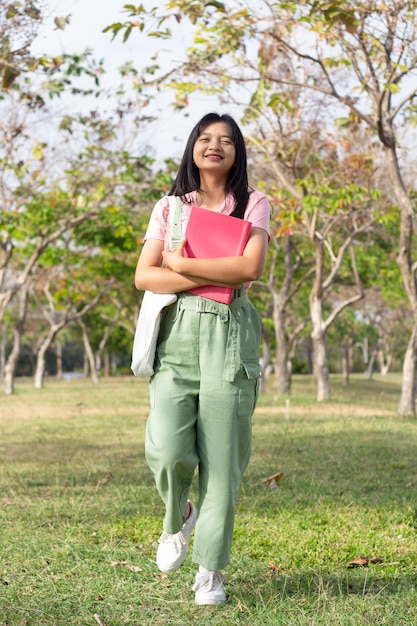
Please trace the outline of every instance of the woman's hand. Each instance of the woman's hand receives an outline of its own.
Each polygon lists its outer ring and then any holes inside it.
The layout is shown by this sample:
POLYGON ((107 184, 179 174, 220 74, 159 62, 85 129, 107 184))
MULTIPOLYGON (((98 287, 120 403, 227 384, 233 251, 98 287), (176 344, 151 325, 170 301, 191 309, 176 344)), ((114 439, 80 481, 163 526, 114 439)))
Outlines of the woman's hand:
POLYGON ((158 293, 173 293, 190 290, 190 289, 208 284, 237 288, 241 284, 237 282, 227 283, 216 280, 208 280, 204 278, 188 275, 186 271, 175 271, 173 266, 185 265, 197 260, 195 259, 189 259, 183 256, 183 250, 185 241, 180 243, 179 250, 163 251, 163 241, 150 239, 144 243, 137 265, 135 273, 135 284, 137 289, 154 291, 158 293), (161 267, 162 260, 164 260, 165 267, 161 267))
POLYGON ((204 280, 206 284, 212 284, 233 285, 256 280, 261 276, 264 269, 268 244, 268 235, 266 231, 260 228, 252 227, 249 239, 242 256, 203 258, 192 258, 184 257, 184 246, 187 241, 183 239, 176 250, 167 250, 162 252, 164 266, 181 275, 204 280))
POLYGON ((183 264, 184 256, 184 247, 187 240, 183 239, 175 250, 165 250, 162 252, 163 264, 166 267, 178 273, 184 273, 184 262, 183 264))

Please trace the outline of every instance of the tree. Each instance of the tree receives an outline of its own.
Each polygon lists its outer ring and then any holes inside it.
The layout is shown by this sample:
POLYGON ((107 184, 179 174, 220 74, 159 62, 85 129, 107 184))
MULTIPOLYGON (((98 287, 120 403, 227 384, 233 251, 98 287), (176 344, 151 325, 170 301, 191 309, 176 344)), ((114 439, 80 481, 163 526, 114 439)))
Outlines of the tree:
MULTIPOLYGON (((90 93, 89 89, 79 88, 74 84, 79 76, 86 74, 96 80, 89 53, 85 55, 68 56, 57 59, 39 58, 23 81, 16 75, 12 84, 2 94, 0 100, 0 200, 1 204, 0 223, 0 320, 11 301, 28 279, 43 253, 49 246, 81 223, 98 215, 97 205, 87 206, 81 197, 63 192, 51 176, 54 169, 51 164, 56 162, 60 150, 44 141, 44 137, 34 135, 34 128, 38 128, 41 113, 46 116, 47 101, 59 95, 66 89, 71 93, 85 94, 90 93), (24 251, 24 255, 15 260, 17 250, 24 251)), ((17 14, 21 3, 15 2, 17 14)), ((47 124, 52 122, 52 111, 47 124)))
MULTIPOLYGON (((219 92, 229 85, 239 83, 249 91, 249 108, 264 112, 265 107, 275 110, 279 121, 281 112, 289 104, 285 94, 296 87, 309 92, 311 102, 335 102, 338 118, 345 114, 345 123, 351 127, 364 126, 379 142, 383 157, 387 163, 392 190, 401 212, 401 224, 398 261, 412 312, 414 324, 404 361, 401 399, 399 405, 399 415, 414 415, 417 384, 417 286, 413 256, 413 232, 414 206, 404 181, 398 143, 400 137, 399 126, 414 119, 416 110, 414 102, 417 91, 414 77, 417 69, 417 7, 414 1, 396 0, 388 2, 328 0, 293 2, 259 2, 256 7, 249 3, 191 2, 180 0, 171 3, 165 13, 156 7, 146 14, 143 6, 126 5, 132 19, 108 27, 115 35, 121 31, 128 37, 135 25, 144 30, 152 17, 157 24, 156 35, 170 37, 171 31, 161 25, 174 24, 186 15, 195 26, 194 46, 190 49, 187 60, 178 67, 152 79, 157 84, 165 83, 177 88, 177 101, 185 100, 193 90, 200 89, 202 84, 208 89, 219 92)), ((158 69, 155 63, 148 70, 154 77, 158 69)))
POLYGON ((6 1, 0 9, 0 92, 10 88, 21 73, 28 71, 35 61, 30 51, 30 45, 37 34, 41 19, 40 3, 35 0, 24 0, 20 1, 14 0, 6 1))
MULTIPOLYGON (((152 197, 152 185, 168 184, 169 176, 162 176, 151 171, 153 160, 139 152, 140 125, 150 117, 141 115, 143 103, 139 94, 127 93, 128 78, 107 110, 102 106, 109 95, 101 92, 98 77, 102 69, 88 52, 80 55, 64 55, 55 59, 39 58, 28 61, 0 96, 0 202, 0 318, 2 322, 2 337, 14 336, 14 346, 9 356, 6 385, 8 392, 13 389, 13 378, 19 354, 19 349, 23 328, 22 318, 8 315, 11 305, 20 292, 29 293, 29 281, 43 272, 43 301, 37 298, 48 318, 49 331, 38 351, 38 363, 35 384, 41 387, 45 365, 45 355, 59 333, 73 320, 79 320, 90 308, 92 301, 97 306, 96 289, 100 283, 103 295, 114 282, 113 270, 118 273, 120 291, 127 286, 133 293, 133 270, 139 246, 138 226, 147 201, 152 197), (86 114, 81 105, 77 112, 76 102, 91 94, 101 97, 100 106, 86 114), (67 280, 74 285, 72 292, 83 291, 84 302, 76 304, 67 289, 67 301, 63 297, 64 290, 54 288, 67 280), (70 113, 58 113, 50 103, 57 96, 69 96, 72 106, 70 113), (94 277, 86 271, 89 256, 98 263, 94 277), (64 267, 63 258, 70 249, 72 256, 72 268, 64 267), (86 76, 91 79, 89 83, 78 79, 86 76), (77 277, 76 266, 82 267, 77 277), (97 283, 100 274, 104 280, 97 283), (129 262, 131 274, 126 270, 129 262)), ((6 359, 6 346, 2 341, 2 370, 6 359)), ((24 4, 15 2, 16 17, 24 4)))
MULTIPOLYGON (((38 301, 44 316, 48 323, 49 329, 43 338, 42 336, 37 355, 37 360, 34 381, 34 386, 38 389, 42 388, 45 371, 46 357, 47 352, 55 341, 57 336, 60 331, 72 322, 76 322, 83 330, 84 326, 82 319, 88 312, 96 306, 107 287, 99 289, 93 298, 89 297, 86 303, 79 303, 79 293, 76 294, 75 301, 71 298, 65 308, 60 310, 60 313, 58 317, 53 297, 50 290, 51 285, 47 283, 42 286, 42 290, 47 299, 49 306, 43 306, 39 298, 38 301)), ((92 375, 94 380, 95 369, 92 375)))
POLYGON ((5 393, 10 396, 14 391, 14 376, 18 359, 20 355, 21 346, 25 320, 27 315, 28 295, 30 284, 28 281, 19 292, 18 303, 18 317, 14 324, 13 331, 14 340, 12 349, 5 364, 4 371, 4 383, 5 393))
MULTIPOLYGON (((414 211, 413 203, 404 183, 397 146, 399 135, 396 123, 398 119, 410 120, 415 111, 413 100, 417 93, 415 83, 407 84, 406 77, 412 77, 417 69, 417 8, 415 3, 401 0, 387 3, 357 2, 352 5, 334 2, 305 3, 303 18, 334 52, 330 59, 324 46, 317 47, 315 53, 306 53, 286 35, 274 34, 274 41, 300 58, 308 58, 321 77, 326 81, 325 93, 348 109, 351 122, 365 124, 378 136, 386 159, 393 192, 401 212, 401 224, 398 261, 413 314, 414 324, 404 361, 401 399, 399 405, 399 415, 415 415, 417 375, 417 286, 413 256, 413 233, 414 211), (340 81, 340 73, 347 75, 346 86, 340 81)), ((314 81, 308 81, 309 87, 315 89, 314 81)))

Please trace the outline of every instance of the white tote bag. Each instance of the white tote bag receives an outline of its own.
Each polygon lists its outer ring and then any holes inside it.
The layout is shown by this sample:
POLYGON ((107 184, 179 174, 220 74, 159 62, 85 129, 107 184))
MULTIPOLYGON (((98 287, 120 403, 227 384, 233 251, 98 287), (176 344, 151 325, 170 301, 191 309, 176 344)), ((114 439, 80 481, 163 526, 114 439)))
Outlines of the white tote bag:
MULTIPOLYGON (((165 294, 145 291, 140 310, 133 343, 131 369, 136 377, 147 378, 153 375, 154 371, 153 367, 162 313, 163 309, 177 300, 177 294, 165 294)), ((181 198, 169 195, 169 210, 165 243, 166 248, 176 248, 182 237, 181 228, 181 198)))

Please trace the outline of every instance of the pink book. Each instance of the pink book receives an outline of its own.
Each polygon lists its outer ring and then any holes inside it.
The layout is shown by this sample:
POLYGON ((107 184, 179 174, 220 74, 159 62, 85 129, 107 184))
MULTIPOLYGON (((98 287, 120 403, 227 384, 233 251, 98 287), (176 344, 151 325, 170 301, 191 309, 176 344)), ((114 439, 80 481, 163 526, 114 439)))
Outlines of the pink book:
MULTIPOLYGON (((192 206, 190 216, 185 234, 186 242, 184 249, 184 256, 191 258, 215 258, 231 256, 241 256, 248 240, 251 227, 251 223, 248 221, 195 206, 192 206)), ((192 293, 227 304, 231 302, 233 295, 233 288, 206 285, 188 290, 192 293)))

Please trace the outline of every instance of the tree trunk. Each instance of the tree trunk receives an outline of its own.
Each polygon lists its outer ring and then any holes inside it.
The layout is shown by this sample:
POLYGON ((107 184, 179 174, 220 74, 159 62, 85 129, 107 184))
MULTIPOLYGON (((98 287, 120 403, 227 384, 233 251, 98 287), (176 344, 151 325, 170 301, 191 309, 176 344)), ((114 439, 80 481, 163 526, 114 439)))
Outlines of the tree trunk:
POLYGON ((354 362, 354 342, 352 338, 349 340, 348 351, 348 361, 349 373, 351 373, 353 368, 354 362))
POLYGON ((89 362, 87 354, 85 350, 84 349, 83 360, 83 374, 84 378, 88 378, 89 372, 89 362))
POLYGON ((43 382, 45 370, 46 362, 46 353, 50 345, 47 340, 45 340, 38 351, 37 356, 36 367, 34 377, 34 387, 37 389, 41 389, 43 386, 43 382))
MULTIPOLYGON (((72 307, 70 304, 62 314, 62 318, 59 322, 55 322, 56 312, 54 311, 52 316, 44 309, 44 314, 50 325, 49 333, 41 345, 37 357, 37 362, 35 374, 35 388, 42 388, 43 384, 43 379, 45 371, 46 355, 47 351, 55 340, 59 332, 70 322, 75 320, 79 321, 83 315, 96 306, 100 298, 106 289, 98 293, 89 304, 84 306, 80 311, 71 314, 72 307)), ((48 295, 49 293, 49 285, 47 285, 43 291, 48 295)), ((93 369, 95 370, 93 362, 93 369)))
POLYGON ((279 394, 289 396, 291 389, 291 369, 289 366, 289 346, 288 337, 286 329, 286 309, 289 300, 294 278, 295 269, 293 257, 294 253, 294 239, 291 233, 287 233, 284 238, 283 248, 284 252, 285 273, 280 292, 272 290, 273 302, 273 315, 276 345, 276 360, 275 364, 276 370, 277 389, 279 394))
POLYGON ((55 348, 57 367, 57 378, 60 380, 64 379, 63 378, 63 371, 62 350, 62 345, 61 343, 58 339, 55 343, 55 348))
POLYGON ((21 337, 17 338, 18 334, 15 329, 13 347, 11 352, 7 360, 4 370, 4 390, 6 395, 10 395, 14 394, 15 390, 15 374, 17 362, 19 357, 21 337))
POLYGON ((4 380, 4 372, 6 360, 6 348, 7 342, 6 327, 4 323, 0 320, 0 379, 4 380))
POLYGON ((399 416, 406 416, 415 415, 416 390, 417 378, 416 374, 417 370, 416 356, 417 354, 417 336, 416 328, 415 324, 408 344, 403 363, 403 370, 401 394, 398 409, 399 416))
POLYGON ((63 321, 58 324, 52 325, 48 334, 42 343, 37 354, 37 359, 35 372, 34 379, 34 385, 36 389, 41 389, 43 385, 46 363, 46 355, 48 350, 53 343, 59 331, 66 325, 66 321, 63 321))
POLYGON ((413 314, 414 322, 403 365, 403 374, 401 396, 398 411, 401 416, 415 416, 417 368, 417 288, 414 264, 412 258, 412 243, 414 224, 414 208, 405 188, 400 171, 394 141, 392 145, 386 148, 387 159, 393 192, 401 211, 400 235, 398 262, 407 294, 413 314))
POLYGON ((392 360, 392 355, 390 352, 385 359, 384 355, 383 344, 379 346, 377 358, 378 356, 378 362, 381 375, 385 376, 386 375, 388 374, 389 370, 392 360))
POLYGON ((373 351, 372 349, 371 355, 366 368, 365 371, 365 375, 368 380, 372 380, 373 368, 374 364, 377 354, 377 350, 376 347, 373 351))
POLYGON ((4 368, 4 387, 6 395, 10 395, 14 393, 15 387, 15 374, 18 360, 20 355, 22 339, 23 329, 27 311, 29 284, 25 283, 22 287, 19 293, 19 314, 17 322, 14 329, 14 337, 12 350, 8 358, 4 368))
POLYGON ((269 333, 268 332, 264 325, 262 325, 262 345, 263 349, 262 352, 262 356, 260 360, 260 364, 262 369, 262 377, 260 381, 259 389, 260 393, 266 393, 266 377, 265 372, 271 362, 271 349, 269 333))
POLYGON ((330 400, 330 388, 329 373, 327 353, 325 337, 324 333, 319 333, 319 334, 312 336, 314 353, 314 371, 317 381, 317 401, 330 400))
POLYGON ((317 382, 317 400, 321 401, 330 399, 330 387, 328 361, 327 353, 325 325, 322 316, 322 303, 319 297, 312 295, 310 298, 310 311, 312 326, 311 337, 313 345, 313 369, 317 382))
POLYGON ((98 383, 99 381, 93 351, 90 344, 86 325, 79 318, 78 323, 82 330, 83 344, 84 344, 85 354, 86 361, 88 362, 89 370, 91 374, 91 378, 94 383, 98 383))
POLYGON ((100 342, 95 356, 95 365, 97 373, 99 373, 101 369, 102 365, 102 356, 107 344, 109 338, 113 330, 116 326, 119 318, 119 315, 116 320, 115 318, 112 323, 108 326, 100 342))
POLYGON ((291 388, 291 383, 290 374, 288 368, 288 342, 285 324, 285 305, 282 298, 279 294, 273 294, 273 315, 276 345, 276 359, 275 364, 276 370, 277 390, 280 395, 289 395, 291 388))

